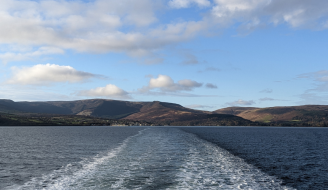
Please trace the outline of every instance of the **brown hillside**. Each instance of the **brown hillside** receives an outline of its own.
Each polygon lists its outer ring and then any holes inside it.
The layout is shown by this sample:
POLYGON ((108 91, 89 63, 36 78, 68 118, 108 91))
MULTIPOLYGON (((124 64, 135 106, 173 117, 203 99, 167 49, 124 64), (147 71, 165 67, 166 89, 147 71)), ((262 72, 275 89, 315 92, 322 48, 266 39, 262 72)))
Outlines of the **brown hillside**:
POLYGON ((137 120, 154 121, 161 121, 168 120, 172 121, 179 120, 183 120, 190 117, 201 114, 205 114, 205 112, 196 110, 189 109, 177 104, 169 103, 154 101, 155 102, 150 102, 144 103, 143 107, 141 108, 139 112, 135 113, 124 118, 125 119, 137 120))
POLYGON ((285 121, 292 122, 290 121, 299 122, 308 122, 314 120, 317 122, 324 122, 328 121, 328 106, 324 105, 306 105, 302 106, 297 106, 281 107, 259 108, 244 108, 246 107, 241 108, 235 107, 220 109, 213 112, 214 113, 229 113, 252 121, 269 122, 280 122, 285 121))
POLYGON ((97 99, 90 99, 88 100, 66 101, 31 102, 16 102, 9 100, 0 100, 0 112, 15 113, 26 113, 49 114, 76 115, 91 116, 114 119, 122 119, 145 120, 149 121, 154 120, 158 121, 167 120, 184 120, 197 114, 204 114, 209 112, 200 111, 187 108, 177 104, 154 101, 156 102, 135 102, 111 100, 97 99))

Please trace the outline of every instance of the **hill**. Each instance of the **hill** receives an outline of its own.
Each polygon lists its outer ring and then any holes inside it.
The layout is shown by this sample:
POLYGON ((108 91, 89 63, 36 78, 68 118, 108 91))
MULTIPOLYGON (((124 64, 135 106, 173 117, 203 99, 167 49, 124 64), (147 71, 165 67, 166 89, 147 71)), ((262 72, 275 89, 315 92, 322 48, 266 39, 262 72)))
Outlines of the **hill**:
POLYGON ((254 125, 258 125, 258 123, 255 123, 237 116, 230 115, 226 114, 214 114, 206 111, 202 111, 190 109, 177 104, 162 102, 155 101, 146 103, 144 105, 139 112, 129 115, 123 119, 137 120, 141 120, 153 123, 159 125, 184 126, 233 126, 242 125, 247 126, 254 125))
POLYGON ((87 116, 75 115, 63 115, 41 114, 27 114, 21 115, 0 113, 0 126, 151 126, 152 124, 148 122, 138 121, 125 120, 107 119, 87 116))
POLYGON ((290 106, 288 107, 272 107, 266 108, 244 107, 230 107, 217 110, 212 112, 196 110, 184 107, 178 104, 157 101, 149 102, 135 102, 111 100, 100 99, 96 99, 69 101, 26 102, 15 102, 11 100, 6 100, 2 99, 0 102, 0 115, 7 114, 30 117, 31 114, 47 117, 52 114, 63 116, 75 116, 122 120, 123 119, 131 121, 142 121, 156 125, 237 125, 243 125, 247 126, 251 125, 274 126, 328 126, 328 106, 322 105, 290 106))
MULTIPOLYGON (((77 116, 92 117, 108 119, 121 119, 132 121, 141 121, 157 125, 216 125, 258 125, 258 124, 236 116, 224 114, 214 114, 210 112, 195 110, 184 107, 178 104, 169 103, 156 101, 152 102, 135 102, 99 99, 93 99, 91 100, 63 101, 35 102, 15 102, 11 100, 0 100, 0 113, 7 114, 14 114, 16 115, 30 117, 31 114, 36 114, 41 117, 47 117, 52 114, 71 116, 77 116)), ((70 117, 63 117, 68 119, 70 117)))
POLYGON ((144 103, 139 112, 130 115, 126 117, 125 118, 125 119, 138 120, 159 121, 170 120, 178 120, 182 118, 188 118, 196 116, 200 114, 204 114, 207 112, 190 109, 177 104, 163 102, 155 101, 154 102, 150 102, 144 103))
POLYGON ((65 101, 32 102, 15 102, 11 100, 0 100, 0 112, 15 113, 31 113, 50 114, 73 115, 78 115, 99 117, 108 118, 122 118, 128 115, 140 111, 138 110, 142 107, 142 103, 135 102, 119 101, 112 100, 94 99, 89 100, 65 101))
POLYGON ((213 112, 218 114, 227 113, 235 115, 243 118, 249 120, 256 122, 261 122, 265 123, 269 125, 280 126, 328 126, 328 106, 324 105, 305 105, 303 106, 276 107, 263 108, 245 107, 232 107, 220 109, 213 112))

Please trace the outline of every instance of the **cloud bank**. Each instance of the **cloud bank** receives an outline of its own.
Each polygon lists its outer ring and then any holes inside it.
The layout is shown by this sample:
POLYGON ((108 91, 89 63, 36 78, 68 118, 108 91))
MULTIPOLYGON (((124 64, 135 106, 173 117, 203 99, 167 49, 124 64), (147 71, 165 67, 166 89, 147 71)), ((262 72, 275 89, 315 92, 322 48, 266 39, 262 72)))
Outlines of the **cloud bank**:
POLYGON ((52 64, 40 64, 30 67, 26 67, 20 68, 16 67, 12 67, 12 77, 5 82, 8 84, 31 85, 48 85, 52 83, 63 82, 71 82, 69 83, 83 82, 91 78, 102 77, 101 76, 86 72, 76 70, 72 67, 68 66, 63 66, 52 64))
MULTIPOLYGON (((269 25, 275 25, 286 24, 293 28, 306 28, 321 30, 328 28, 328 0, 274 0, 214 0, 211 4, 210 0, 173 0, 169 1, 153 0, 122 0, 118 3, 114 0, 75 1, 61 0, 34 1, 30 0, 1 0, 0 5, 0 45, 5 51, 0 51, 0 58, 4 62, 22 60, 44 55, 63 53, 67 50, 73 50, 79 52, 97 53, 122 52, 132 56, 150 56, 152 59, 147 59, 147 63, 152 64, 164 61, 160 58, 155 56, 155 52, 167 46, 189 40, 207 31, 237 25, 239 30, 248 32, 269 25), (200 19, 194 20, 190 18, 185 19, 183 14, 169 20, 162 20, 156 14, 159 10, 168 14, 174 9, 188 8, 194 5, 205 9, 194 13, 199 15, 200 19), (9 50, 12 45, 30 47, 34 50, 9 50), (164 8, 169 6, 171 9, 164 8), (44 49, 51 48, 51 50, 44 49)), ((197 63, 193 61, 189 63, 197 63)))
MULTIPOLYGON (((183 21, 175 23, 160 23, 156 16, 156 12, 161 5, 161 1, 145 0, 122 0, 118 3, 114 0, 97 0, 88 2, 78 1, 67 1, 63 0, 59 1, 52 0, 46 1, 38 1, 26 0, 22 1, 14 0, 4 0, 0 2, 0 23, 2 27, 0 34, 0 45, 5 46, 17 44, 23 46, 28 46, 36 48, 44 48, 49 47, 58 48, 56 52, 61 52, 68 49, 80 52, 96 53, 119 52, 124 52, 132 56, 152 56, 153 52, 169 44, 180 42, 189 39, 205 28, 206 23, 202 21, 183 21)), ((29 58, 32 51, 17 51, 5 52, 0 53, 0 57, 5 61, 16 61, 9 56, 13 54, 24 54, 21 57, 29 58)))

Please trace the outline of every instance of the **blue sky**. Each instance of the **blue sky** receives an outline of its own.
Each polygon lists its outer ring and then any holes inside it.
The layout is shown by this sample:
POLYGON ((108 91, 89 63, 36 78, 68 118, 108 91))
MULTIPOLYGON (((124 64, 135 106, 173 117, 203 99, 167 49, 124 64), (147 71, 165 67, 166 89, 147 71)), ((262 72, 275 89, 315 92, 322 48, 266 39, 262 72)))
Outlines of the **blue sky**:
POLYGON ((230 106, 244 106, 263 107, 314 104, 328 104, 328 2, 324 0, 159 0, 91 0, 87 1, 63 0, 1 0, 0 5, 0 21, 1 25, 0 38, 0 98, 18 101, 71 100, 99 98, 135 101, 161 101, 172 102, 196 109, 213 110, 230 106))

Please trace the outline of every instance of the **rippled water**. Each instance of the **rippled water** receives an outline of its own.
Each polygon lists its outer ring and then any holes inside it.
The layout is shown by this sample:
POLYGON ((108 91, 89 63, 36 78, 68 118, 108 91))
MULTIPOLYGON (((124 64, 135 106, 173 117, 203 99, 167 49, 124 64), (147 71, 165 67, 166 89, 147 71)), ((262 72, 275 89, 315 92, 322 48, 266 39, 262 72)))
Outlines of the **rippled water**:
MULTIPOLYGON (((0 149, 1 156, 0 165, 0 189, 292 189, 296 186, 285 183, 281 176, 267 172, 257 165, 231 151, 230 152, 218 145, 226 143, 237 149, 245 149, 245 147, 229 142, 215 133, 228 135, 227 128, 171 128, 85 127, 18 127, 16 128, 0 128, 0 135, 3 144, 0 149)), ((254 152, 260 152, 261 148, 256 144, 253 148, 254 152)), ((235 128, 237 134, 244 129, 235 128)))
POLYGON ((182 128, 184 131, 197 134, 197 136, 231 152, 234 155, 244 159, 248 163, 252 164, 269 175, 277 177, 283 181, 282 185, 287 185, 299 189, 328 189, 328 128, 323 128, 269 127, 196 127, 192 128, 182 128))

